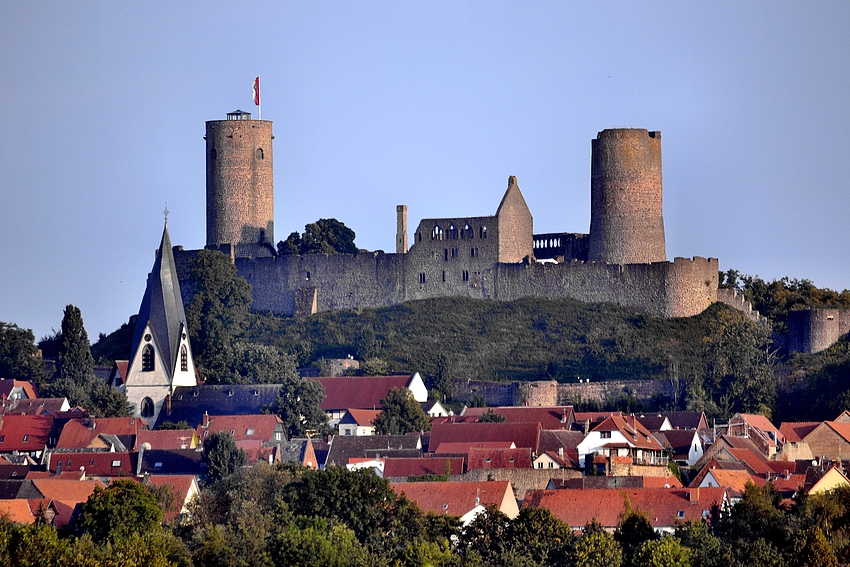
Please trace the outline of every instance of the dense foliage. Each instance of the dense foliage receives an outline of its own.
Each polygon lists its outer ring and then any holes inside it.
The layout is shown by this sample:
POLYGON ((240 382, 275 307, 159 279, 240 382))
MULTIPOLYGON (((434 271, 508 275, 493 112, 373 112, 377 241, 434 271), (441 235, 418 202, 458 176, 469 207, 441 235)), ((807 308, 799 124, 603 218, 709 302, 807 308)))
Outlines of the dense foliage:
POLYGON ((374 419, 375 433, 379 435, 400 435, 412 432, 430 431, 431 428, 429 418, 420 405, 414 398, 412 392, 406 388, 391 388, 386 397, 381 402, 381 413, 374 419))
POLYGON ((358 250, 354 242, 355 238, 355 232, 336 219, 320 219, 316 222, 306 225, 303 235, 296 232, 291 233, 285 241, 278 242, 277 249, 279 255, 304 254, 356 254, 358 250))

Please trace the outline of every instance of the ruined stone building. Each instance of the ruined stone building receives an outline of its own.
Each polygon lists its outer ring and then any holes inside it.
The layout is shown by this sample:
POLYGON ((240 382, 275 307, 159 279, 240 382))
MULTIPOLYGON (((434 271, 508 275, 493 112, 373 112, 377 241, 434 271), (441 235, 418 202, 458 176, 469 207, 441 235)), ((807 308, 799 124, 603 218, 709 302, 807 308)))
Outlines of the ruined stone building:
MULTIPOLYGON (((397 206, 396 253, 362 252, 355 255, 276 255, 273 242, 272 122, 251 119, 250 114, 239 111, 228 114, 226 119, 206 123, 207 197, 207 248, 216 248, 231 256, 240 274, 254 287, 254 309, 285 315, 304 315, 337 309, 388 306, 416 299, 456 296, 507 301, 530 296, 616 303, 659 316, 673 317, 697 315, 718 299, 718 259, 696 257, 667 260, 662 210, 661 134, 641 129, 602 130, 592 142, 591 189, 591 220, 589 234, 568 233, 534 234, 532 216, 515 177, 510 175, 504 195, 493 215, 423 219, 408 236, 406 205, 397 206)), ((197 252, 175 247, 174 255, 186 302, 193 291, 187 287, 188 265, 197 252)))

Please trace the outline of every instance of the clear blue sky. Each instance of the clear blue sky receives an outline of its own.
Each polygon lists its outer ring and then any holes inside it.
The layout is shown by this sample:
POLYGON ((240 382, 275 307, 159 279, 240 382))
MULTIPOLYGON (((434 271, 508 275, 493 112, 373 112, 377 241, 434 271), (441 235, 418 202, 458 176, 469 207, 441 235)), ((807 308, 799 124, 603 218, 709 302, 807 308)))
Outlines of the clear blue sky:
POLYGON ((166 200, 173 243, 199 249, 205 242, 204 124, 238 108, 251 111, 250 81, 261 75, 264 119, 274 121, 276 239, 320 218, 335 217, 356 231, 359 248, 394 250, 395 205, 408 204, 411 226, 424 217, 493 215, 511 174, 516 176, 534 217, 535 232, 589 230, 590 140, 604 128, 631 127, 662 131, 667 255, 719 257, 720 266, 769 279, 788 276, 839 290, 850 287, 848 162, 850 158, 850 2, 446 2, 401 0, 392 2, 4 2, 0 4, 0 101, 5 115, 0 128, 0 320, 33 329, 38 338, 59 327, 65 304, 80 306, 91 339, 114 330, 137 311, 159 239, 166 200))

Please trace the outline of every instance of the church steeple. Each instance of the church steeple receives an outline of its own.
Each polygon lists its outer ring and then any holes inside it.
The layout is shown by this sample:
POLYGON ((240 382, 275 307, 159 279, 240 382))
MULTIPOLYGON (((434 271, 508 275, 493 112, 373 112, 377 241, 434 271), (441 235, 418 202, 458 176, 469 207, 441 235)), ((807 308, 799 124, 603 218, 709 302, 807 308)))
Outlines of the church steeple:
POLYGON ((152 269, 148 277, 147 284, 137 318, 124 390, 137 415, 155 420, 167 396, 171 394, 176 386, 196 386, 195 370, 191 354, 186 318, 169 234, 166 209, 166 219, 159 249, 152 269))

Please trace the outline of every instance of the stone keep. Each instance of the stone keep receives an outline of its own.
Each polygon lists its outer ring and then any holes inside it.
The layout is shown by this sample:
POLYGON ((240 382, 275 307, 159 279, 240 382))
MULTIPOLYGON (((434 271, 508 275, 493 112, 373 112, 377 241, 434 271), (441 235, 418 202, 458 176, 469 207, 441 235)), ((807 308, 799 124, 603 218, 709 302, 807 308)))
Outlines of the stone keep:
POLYGON ((662 205, 661 132, 642 129, 609 129, 598 133, 597 138, 592 141, 591 186, 591 217, 588 260, 614 264, 630 264, 660 262, 666 261, 666 253, 662 205))
POLYGON ((216 248, 228 244, 274 244, 274 219, 272 129, 272 121, 251 120, 251 114, 237 110, 227 114, 227 120, 206 121, 207 246, 216 248))

